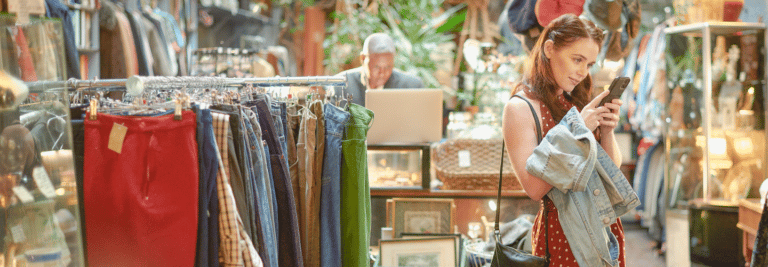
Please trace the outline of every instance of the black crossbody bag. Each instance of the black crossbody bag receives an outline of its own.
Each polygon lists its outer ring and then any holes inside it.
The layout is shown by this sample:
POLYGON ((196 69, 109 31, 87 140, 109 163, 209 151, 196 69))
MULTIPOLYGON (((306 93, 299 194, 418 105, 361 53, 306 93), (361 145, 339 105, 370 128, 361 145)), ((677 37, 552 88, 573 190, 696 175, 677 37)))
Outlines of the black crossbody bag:
MULTIPOLYGON (((539 257, 503 244, 501 240, 499 226, 501 204, 502 179, 505 145, 503 140, 502 147, 501 162, 497 200, 497 208, 494 229, 494 233, 496 240, 495 250, 491 264, 492 267, 513 266, 532 267, 543 267, 548 266, 549 262, 548 231, 546 224, 548 212, 545 205, 543 210, 545 226, 545 241, 547 246, 545 258, 539 257)), ((537 138, 539 144, 542 139, 542 132, 537 114, 531 103, 523 97, 515 94, 513 97, 517 97, 525 101, 530 108, 533 115, 536 126, 537 138)))

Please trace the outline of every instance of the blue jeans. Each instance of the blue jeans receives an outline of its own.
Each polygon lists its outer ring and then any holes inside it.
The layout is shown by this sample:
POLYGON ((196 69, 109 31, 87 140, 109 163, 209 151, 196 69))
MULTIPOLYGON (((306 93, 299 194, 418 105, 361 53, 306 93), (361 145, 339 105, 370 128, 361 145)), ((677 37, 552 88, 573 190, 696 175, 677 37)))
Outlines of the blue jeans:
MULTIPOLYGON (((303 258, 301 250, 300 239, 298 227, 298 219, 296 211, 296 205, 292 185, 288 175, 287 161, 281 150, 282 150, 271 116, 259 116, 259 123, 262 129, 262 136, 269 148, 274 185, 278 204, 278 221, 281 226, 278 233, 278 237, 280 250, 278 255, 279 266, 303 266, 303 258)), ((257 114, 270 114, 266 101, 260 100, 256 101, 257 114)))
POLYGON ((264 149, 261 136, 261 130, 258 121, 258 115, 247 108, 244 112, 244 118, 248 119, 250 123, 247 125, 247 129, 249 146, 252 170, 254 175, 253 179, 254 185, 254 198, 257 210, 256 213, 259 219, 258 224, 261 231, 261 237, 259 247, 265 266, 277 266, 278 262, 277 251, 278 253, 275 224, 274 225, 275 218, 274 214, 276 210, 272 209, 274 193, 273 192, 274 188, 268 173, 269 165, 264 154, 264 149))
POLYGON ((199 211, 198 222, 198 236, 196 260, 196 265, 201 266, 219 266, 218 256, 219 252, 219 226, 218 221, 219 207, 216 181, 219 167, 219 163, 216 154, 217 147, 215 142, 212 121, 211 113, 209 109, 200 109, 195 107, 198 119, 197 130, 198 152, 199 154, 198 159, 200 168, 199 177, 199 198, 198 207, 199 211))
POLYGON ((326 103, 323 108, 325 123, 325 140, 323 166, 322 172, 320 222, 321 247, 321 266, 341 266, 341 243, 340 224, 341 164, 341 143, 346 125, 350 115, 348 112, 344 111, 333 105, 326 103))

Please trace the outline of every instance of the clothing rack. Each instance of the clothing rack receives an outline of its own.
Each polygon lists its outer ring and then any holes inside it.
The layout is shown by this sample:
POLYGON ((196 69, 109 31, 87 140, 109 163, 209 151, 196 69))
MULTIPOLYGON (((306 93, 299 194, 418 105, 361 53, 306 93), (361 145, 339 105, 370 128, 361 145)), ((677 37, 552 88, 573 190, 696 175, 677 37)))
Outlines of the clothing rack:
POLYGON ((67 88, 71 91, 76 91, 89 88, 98 87, 121 87, 125 86, 129 95, 137 95, 147 90, 160 89, 172 87, 203 87, 216 88, 239 87, 249 85, 266 87, 271 86, 346 86, 346 76, 317 76, 295 77, 251 78, 232 78, 210 77, 175 77, 153 76, 149 77, 137 76, 133 76, 127 79, 105 79, 79 80, 74 78, 64 81, 52 81, 30 82, 26 83, 30 93, 40 93, 52 88, 67 88))

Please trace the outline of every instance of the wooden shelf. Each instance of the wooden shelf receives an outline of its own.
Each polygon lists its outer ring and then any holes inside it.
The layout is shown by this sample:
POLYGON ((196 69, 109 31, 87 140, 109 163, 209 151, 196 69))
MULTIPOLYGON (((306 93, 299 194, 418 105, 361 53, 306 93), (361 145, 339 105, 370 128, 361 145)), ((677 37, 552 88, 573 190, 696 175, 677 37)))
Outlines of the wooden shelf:
MULTIPOLYGON (((370 193, 372 197, 410 197, 453 198, 495 198, 497 195, 497 191, 491 190, 485 190, 481 191, 473 190, 420 190, 398 189, 371 189, 370 193)), ((514 191, 502 191, 502 197, 507 198, 528 198, 524 191, 520 190, 514 191)))

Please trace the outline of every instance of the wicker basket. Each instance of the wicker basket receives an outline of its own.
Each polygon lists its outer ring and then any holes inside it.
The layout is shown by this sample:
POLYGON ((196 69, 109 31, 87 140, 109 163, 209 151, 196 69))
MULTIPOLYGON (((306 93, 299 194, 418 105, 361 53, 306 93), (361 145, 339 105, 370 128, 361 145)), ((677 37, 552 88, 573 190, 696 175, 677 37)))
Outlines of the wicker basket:
POLYGON ((723 21, 724 7, 724 0, 675 0, 673 4, 680 24, 687 24, 703 22, 719 21, 723 21))
MULTIPOLYGON (((443 189, 450 190, 497 190, 499 175, 499 168, 502 144, 502 140, 486 140, 456 139, 447 141, 432 147, 432 159, 436 177, 443 182, 443 189), (469 166, 460 166, 459 161, 459 151, 469 151, 469 166)), ((505 150, 502 188, 505 190, 522 190, 520 183, 513 173, 510 161, 505 150)), ((465 156, 467 152, 462 152, 465 156)))

